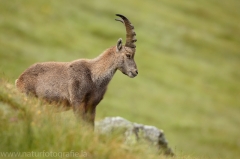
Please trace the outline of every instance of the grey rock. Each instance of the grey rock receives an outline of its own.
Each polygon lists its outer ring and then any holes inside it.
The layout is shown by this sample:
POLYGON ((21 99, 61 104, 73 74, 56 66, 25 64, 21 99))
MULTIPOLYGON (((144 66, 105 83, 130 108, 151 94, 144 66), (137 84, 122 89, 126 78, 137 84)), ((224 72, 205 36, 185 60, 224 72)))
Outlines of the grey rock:
POLYGON ((160 153, 164 153, 164 154, 173 156, 174 154, 172 150, 168 145, 168 142, 165 137, 163 130, 161 130, 153 126, 145 125, 131 122, 121 117, 106 117, 106 118, 102 120, 95 123, 95 131, 101 134, 109 134, 117 130, 122 130, 124 134, 125 138, 125 143, 130 146, 136 144, 140 144, 142 140, 143 141, 153 146, 150 146, 154 148, 160 153))

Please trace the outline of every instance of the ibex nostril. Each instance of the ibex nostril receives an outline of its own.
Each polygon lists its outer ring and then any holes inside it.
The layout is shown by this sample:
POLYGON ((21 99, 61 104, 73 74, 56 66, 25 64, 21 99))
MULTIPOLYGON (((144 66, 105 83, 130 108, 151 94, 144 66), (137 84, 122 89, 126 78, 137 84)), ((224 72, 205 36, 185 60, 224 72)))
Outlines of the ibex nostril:
POLYGON ((136 74, 138 74, 138 70, 136 70, 136 74))

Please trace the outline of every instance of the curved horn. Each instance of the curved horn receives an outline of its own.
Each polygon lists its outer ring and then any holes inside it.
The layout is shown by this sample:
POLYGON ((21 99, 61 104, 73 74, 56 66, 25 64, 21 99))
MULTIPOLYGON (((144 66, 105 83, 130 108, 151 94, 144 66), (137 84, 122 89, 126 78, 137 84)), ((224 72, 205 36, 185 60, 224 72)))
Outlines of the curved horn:
POLYGON ((136 33, 134 31, 134 27, 131 23, 125 16, 118 14, 115 15, 118 16, 122 18, 123 19, 118 20, 120 19, 116 19, 114 20, 119 21, 125 24, 126 32, 127 33, 126 36, 126 42, 125 46, 133 48, 136 48, 136 45, 133 43, 137 41, 136 37, 135 39, 136 33))

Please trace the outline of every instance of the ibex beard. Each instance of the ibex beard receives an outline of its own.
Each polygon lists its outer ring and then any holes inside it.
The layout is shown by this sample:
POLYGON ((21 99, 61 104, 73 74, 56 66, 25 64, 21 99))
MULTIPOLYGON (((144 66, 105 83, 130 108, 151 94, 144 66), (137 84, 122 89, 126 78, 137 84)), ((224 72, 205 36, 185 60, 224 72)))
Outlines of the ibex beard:
POLYGON ((132 78, 137 76, 138 72, 136 64, 134 60, 135 52, 136 47, 134 43, 136 42, 134 28, 130 21, 124 16, 119 14, 115 14, 122 19, 116 19, 124 24, 127 32, 125 45, 122 44, 122 40, 121 38, 117 41, 117 45, 107 49, 97 57, 93 59, 80 59, 70 62, 49 62, 37 63, 31 66, 22 73, 15 83, 19 91, 28 95, 31 94, 37 97, 45 100, 51 103, 61 103, 68 107, 72 107, 75 115, 80 118, 90 123, 94 126, 96 107, 102 99, 107 89, 107 86, 117 70, 119 70, 124 74, 132 78))

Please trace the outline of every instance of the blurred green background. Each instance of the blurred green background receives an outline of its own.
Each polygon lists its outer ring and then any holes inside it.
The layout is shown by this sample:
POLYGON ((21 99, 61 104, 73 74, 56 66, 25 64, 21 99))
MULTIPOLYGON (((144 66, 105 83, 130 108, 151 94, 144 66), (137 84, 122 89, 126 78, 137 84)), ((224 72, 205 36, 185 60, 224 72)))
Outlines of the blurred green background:
POLYGON ((155 126, 164 130, 170 145, 177 154, 189 155, 195 157, 224 158, 228 159, 239 158, 240 154, 240 58, 240 0, 197 0, 193 1, 187 0, 161 0, 157 1, 153 0, 143 1, 134 0, 130 1, 126 0, 92 0, 88 1, 72 0, 0 0, 0 77, 6 79, 13 84, 15 79, 28 67, 34 63, 48 61, 70 61, 80 58, 94 58, 107 48, 116 45, 118 38, 122 37, 125 42, 125 27, 120 23, 115 21, 115 14, 119 13, 128 17, 135 27, 137 42, 137 50, 135 58, 140 74, 132 80, 118 71, 111 82, 104 99, 97 107, 97 121, 107 116, 120 116, 134 122, 155 126))

